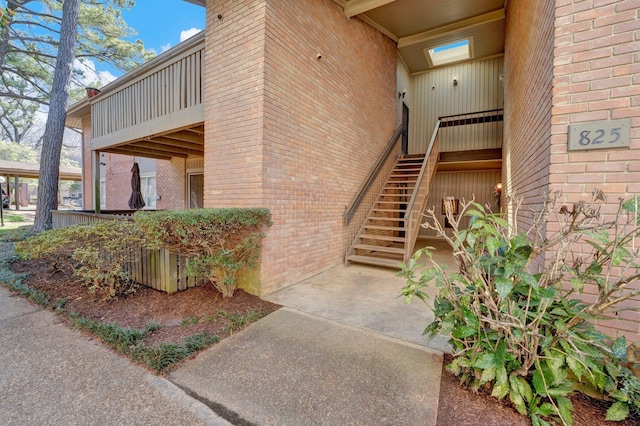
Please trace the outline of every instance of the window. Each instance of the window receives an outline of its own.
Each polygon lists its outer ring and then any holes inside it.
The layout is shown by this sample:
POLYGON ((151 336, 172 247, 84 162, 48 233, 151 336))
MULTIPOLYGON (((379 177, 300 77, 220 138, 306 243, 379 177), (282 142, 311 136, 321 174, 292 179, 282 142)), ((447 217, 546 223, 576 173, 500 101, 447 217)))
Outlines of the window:
POLYGON ((100 182, 100 190, 99 188, 100 194, 100 208, 102 209, 106 209, 106 199, 107 201, 106 192, 106 179, 101 177, 100 182))
POLYGON ((469 38, 438 46, 431 48, 425 49, 425 53, 430 66, 434 67, 470 59, 473 57, 473 39, 469 38))
POLYGON ((141 176, 141 191, 145 204, 144 209, 156 209, 156 178, 155 174, 151 175, 145 175, 141 176))
POLYGON ((204 205, 204 177, 203 173, 194 173, 188 175, 188 182, 189 190, 188 194, 189 202, 188 201, 189 208, 202 208, 204 205))

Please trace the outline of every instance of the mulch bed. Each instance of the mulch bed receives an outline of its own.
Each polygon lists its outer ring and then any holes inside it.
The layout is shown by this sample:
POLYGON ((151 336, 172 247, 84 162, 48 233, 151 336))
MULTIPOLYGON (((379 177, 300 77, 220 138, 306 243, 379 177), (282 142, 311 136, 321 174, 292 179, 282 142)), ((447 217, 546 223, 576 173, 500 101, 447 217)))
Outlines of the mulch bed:
POLYGON ((244 316, 251 312, 260 312, 263 317, 281 307, 237 289, 233 297, 224 299, 212 285, 205 285, 172 294, 166 293, 143 286, 138 287, 134 294, 109 300, 100 294, 92 294, 71 276, 61 272, 52 272, 47 261, 19 261, 11 264, 12 272, 29 274, 23 281, 29 287, 49 294, 51 302, 55 303, 60 300, 64 300, 64 312, 77 314, 85 318, 106 323, 116 323, 121 326, 142 329, 152 321, 164 326, 144 341, 150 345, 173 342, 177 343, 184 337, 202 332, 217 334, 221 339, 236 331, 241 327, 230 327, 229 315, 244 316))

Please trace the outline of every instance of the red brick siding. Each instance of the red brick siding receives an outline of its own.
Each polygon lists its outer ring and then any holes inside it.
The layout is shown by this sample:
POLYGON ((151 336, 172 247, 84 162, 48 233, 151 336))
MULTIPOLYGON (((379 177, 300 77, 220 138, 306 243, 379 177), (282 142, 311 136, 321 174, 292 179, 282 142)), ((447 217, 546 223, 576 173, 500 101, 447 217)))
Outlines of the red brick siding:
MULTIPOLYGON (((601 1, 595 0, 580 1, 557 0, 556 10, 554 54, 555 58, 554 75, 552 137, 551 141, 550 190, 563 190, 563 201, 569 203, 590 199, 592 190, 599 188, 604 191, 609 202, 615 203, 619 197, 627 198, 640 193, 640 83, 640 11, 640 2, 636 0, 601 1), (616 119, 631 117, 632 124, 630 148, 604 150, 567 152, 568 128, 570 124, 590 121, 616 119)), ((601 325, 613 331, 616 336, 624 334, 631 340, 639 340, 640 320, 638 314, 625 313, 619 316, 628 321, 602 321, 601 325)), ((594 287, 585 291, 592 296, 597 291, 594 287)), ((610 206, 608 213, 612 213, 614 207, 610 206)), ((558 228, 552 224, 548 230, 558 228)))
POLYGON ((341 8, 330 0, 303 0, 295 2, 215 1, 208 3, 208 31, 206 44, 205 161, 205 206, 261 206, 269 208, 275 221, 264 243, 261 271, 262 293, 267 293, 329 268, 343 261, 346 246, 354 232, 345 228, 343 218, 344 210, 373 165, 395 128, 396 52, 394 43, 358 19, 345 19, 341 8), (225 17, 217 20, 218 12, 225 17))
MULTIPOLYGON (((368 174, 395 129, 396 103, 396 50, 393 42, 360 20, 344 18, 342 9, 330 0, 300 0, 293 2, 267 0, 264 129, 264 180, 265 202, 274 216, 274 226, 270 232, 264 253, 269 262, 263 265, 265 280, 262 287, 267 292, 343 262, 347 244, 353 236, 346 232, 343 217, 345 208, 368 174)), ((351 227, 360 226, 357 218, 351 227)))
POLYGON ((532 209, 539 209, 541 205, 541 195, 548 189, 551 136, 550 130, 551 124, 553 61, 554 2, 546 0, 510 0, 508 4, 506 17, 505 74, 505 96, 504 109, 505 113, 503 155, 503 182, 506 194, 524 197, 522 207, 517 218, 513 217, 513 203, 505 203, 510 219, 517 222, 520 229, 528 229, 532 224, 531 215, 527 213, 532 209))
POLYGON ((131 194, 131 169, 134 161, 134 157, 116 154, 105 153, 102 160, 105 164, 106 196, 106 206, 101 207, 104 209, 113 210, 129 210, 128 201, 131 194))
POLYGON ((205 47, 204 85, 205 133, 204 198, 205 207, 237 207, 262 206, 262 176, 263 112, 265 8, 265 0, 212 0, 207 3, 207 19, 205 47), (218 19, 218 14, 222 14, 222 19, 218 19))
POLYGON ((171 161, 165 160, 156 160, 156 194, 162 197, 156 201, 156 209, 175 210, 186 208, 186 162, 184 158, 174 157, 171 161))

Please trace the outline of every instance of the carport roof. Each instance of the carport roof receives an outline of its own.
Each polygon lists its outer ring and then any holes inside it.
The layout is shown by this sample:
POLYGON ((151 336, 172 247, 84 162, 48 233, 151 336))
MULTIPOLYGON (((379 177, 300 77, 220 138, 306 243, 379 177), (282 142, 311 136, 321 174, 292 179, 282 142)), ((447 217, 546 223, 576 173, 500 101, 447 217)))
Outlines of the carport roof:
MULTIPOLYGON (((0 175, 5 176, 9 175, 12 176, 17 175, 23 178, 39 178, 39 164, 35 164, 19 162, 0 160, 0 175)), ((81 168, 60 167, 59 180, 82 181, 82 172, 81 168)))

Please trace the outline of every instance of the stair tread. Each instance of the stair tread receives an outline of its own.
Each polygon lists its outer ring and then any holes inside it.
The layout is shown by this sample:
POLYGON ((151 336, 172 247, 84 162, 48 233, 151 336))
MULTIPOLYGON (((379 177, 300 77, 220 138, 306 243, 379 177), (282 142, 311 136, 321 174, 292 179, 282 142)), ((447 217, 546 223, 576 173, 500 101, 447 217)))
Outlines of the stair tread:
POLYGON ((357 244, 353 246, 356 249, 375 251, 383 252, 392 253, 404 254, 404 248, 400 247, 394 247, 382 246, 363 244, 357 244))
POLYGON ((391 231, 403 231, 406 229, 403 227, 392 227, 388 226, 376 225, 365 224, 364 227, 368 229, 386 230, 391 231))
POLYGON ((393 217, 375 216, 368 216, 367 218, 368 220, 385 221, 403 222, 407 220, 403 217, 393 217))
POLYGON ((372 211, 382 212, 397 213, 401 213, 406 212, 406 209, 389 209, 373 208, 372 211))
POLYGON ((383 258, 366 256, 358 255, 351 255, 347 257, 347 260, 354 262, 369 264, 373 265, 382 266, 398 269, 400 269, 400 266, 401 260, 395 259, 387 259, 383 258))
POLYGON ((392 174, 391 173, 390 178, 405 178, 411 176, 419 176, 419 173, 410 173, 412 174, 406 173, 408 174, 392 174))
POLYGON ((365 239, 379 240, 388 241, 403 242, 406 240, 405 237, 391 236, 386 235, 366 234, 361 234, 358 238, 367 240, 365 239))

